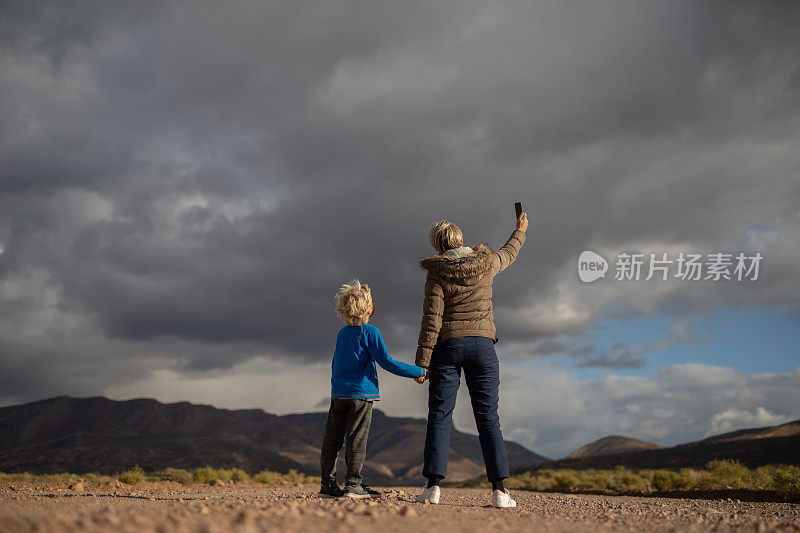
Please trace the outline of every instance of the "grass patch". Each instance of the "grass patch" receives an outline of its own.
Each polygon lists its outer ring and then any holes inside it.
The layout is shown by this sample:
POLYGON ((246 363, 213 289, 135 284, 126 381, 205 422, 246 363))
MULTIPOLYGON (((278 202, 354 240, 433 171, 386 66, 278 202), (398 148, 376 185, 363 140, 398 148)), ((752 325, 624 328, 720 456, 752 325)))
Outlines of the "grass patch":
POLYGON ((280 483, 310 483, 317 482, 319 478, 309 476, 294 469, 290 469, 288 473, 284 474, 267 470, 262 471, 254 475, 252 479, 257 482, 269 485, 274 485, 280 483))
MULTIPOLYGON (((530 471, 510 477, 505 484, 511 488, 550 492, 566 492, 597 491, 617 493, 687 490, 726 490, 730 489, 769 490, 777 492, 780 496, 791 499, 800 499, 800 470, 797 466, 769 465, 751 469, 737 461, 720 460, 707 463, 704 468, 658 469, 642 469, 634 471, 622 466, 611 469, 547 469, 530 471)), ((477 484, 486 487, 486 482, 477 484)))
POLYGON ((22 482, 61 481, 71 482, 81 480, 92 482, 106 482, 116 480, 131 485, 136 485, 143 482, 174 481, 186 486, 195 483, 204 483, 209 484, 217 480, 224 482, 245 483, 251 481, 272 485, 283 483, 313 483, 318 482, 318 477, 310 476, 292 469, 285 473, 264 470, 252 476, 244 470, 239 468, 225 469, 217 469, 207 466, 190 471, 176 468, 167 468, 153 472, 145 472, 141 467, 137 466, 129 470, 110 476, 93 473, 75 474, 71 473, 41 474, 34 474, 29 472, 15 473, 8 473, 0 472, 0 482, 22 482))

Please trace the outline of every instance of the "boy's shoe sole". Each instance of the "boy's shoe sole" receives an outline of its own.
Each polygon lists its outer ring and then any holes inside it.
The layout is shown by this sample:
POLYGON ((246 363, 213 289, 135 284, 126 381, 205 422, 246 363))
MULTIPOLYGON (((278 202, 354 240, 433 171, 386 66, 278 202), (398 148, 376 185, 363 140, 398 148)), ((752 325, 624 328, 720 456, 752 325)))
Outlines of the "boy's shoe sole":
POLYGON ((318 496, 318 498, 334 499, 341 497, 341 496, 332 495, 332 494, 323 493, 319 493, 318 496))
POLYGON ((344 496, 349 498, 356 499, 361 499, 372 498, 373 496, 369 494, 344 493, 346 494, 344 496))

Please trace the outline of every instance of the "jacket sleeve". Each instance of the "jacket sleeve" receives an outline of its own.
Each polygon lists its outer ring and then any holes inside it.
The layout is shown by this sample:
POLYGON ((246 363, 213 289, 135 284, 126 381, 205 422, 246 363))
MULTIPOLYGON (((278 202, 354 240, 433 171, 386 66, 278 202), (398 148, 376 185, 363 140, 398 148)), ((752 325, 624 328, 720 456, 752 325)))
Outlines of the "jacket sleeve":
POLYGON ((413 378, 421 377, 425 373, 424 369, 417 366, 394 360, 389 354, 379 330, 371 328, 366 334, 367 346, 369 353, 378 364, 387 371, 399 376, 413 378))
POLYGON ((505 244, 499 249, 494 252, 495 259, 493 261, 493 275, 502 271, 515 261, 520 249, 526 240, 526 234, 518 229, 515 229, 505 244))
POLYGON ((428 273, 425 284, 423 308, 423 314, 415 361, 417 365, 427 368, 429 365, 433 349, 437 342, 442 323, 442 319, 444 308, 444 292, 442 287, 438 282, 434 280, 432 275, 428 273))

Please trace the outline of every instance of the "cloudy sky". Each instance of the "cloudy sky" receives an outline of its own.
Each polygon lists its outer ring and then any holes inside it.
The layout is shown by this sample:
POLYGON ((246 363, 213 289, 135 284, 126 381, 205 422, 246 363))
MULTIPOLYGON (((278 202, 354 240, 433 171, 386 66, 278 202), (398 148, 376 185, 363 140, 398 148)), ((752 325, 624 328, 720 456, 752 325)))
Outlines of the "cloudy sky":
MULTIPOLYGON (((432 253, 425 234, 434 221, 448 217, 463 228, 466 240, 500 247, 513 229, 513 202, 525 201, 532 227, 518 261, 495 280, 496 349, 502 363, 501 414, 505 435, 553 458, 607 434, 622 434, 670 445, 725 431, 800 419, 800 37, 800 6, 789 2, 465 2, 87 2, 69 3, 19 0, 0 5, 0 404, 8 405, 60 395, 158 398, 285 413, 320 409, 329 391, 329 364, 338 328, 332 297, 340 283, 356 276, 372 285, 377 311, 371 322, 380 327, 395 358, 412 362, 419 328, 424 278, 416 259, 432 253), (762 254, 758 279, 645 279, 617 280, 613 273, 619 253, 762 254), (597 251, 611 264, 605 278, 586 284, 578 278, 578 255, 585 250, 597 251)), ((427 387, 381 372, 382 409, 390 414, 425 417, 427 387)), ((465 392, 456 413, 457 428, 475 431, 465 392)))

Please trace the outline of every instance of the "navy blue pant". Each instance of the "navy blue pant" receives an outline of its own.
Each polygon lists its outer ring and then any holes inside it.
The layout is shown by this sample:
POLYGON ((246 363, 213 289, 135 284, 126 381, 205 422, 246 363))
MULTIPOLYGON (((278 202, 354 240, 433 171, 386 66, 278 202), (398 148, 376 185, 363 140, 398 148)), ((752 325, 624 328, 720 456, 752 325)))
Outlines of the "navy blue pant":
POLYGON ((499 366, 492 339, 485 337, 453 338, 438 342, 434 348, 429 368, 429 409, 424 456, 423 476, 427 477, 436 476, 442 478, 446 476, 452 416, 460 383, 461 372, 463 368, 479 436, 479 440, 489 481, 497 481, 509 477, 507 454, 500 426, 498 412, 499 366))

